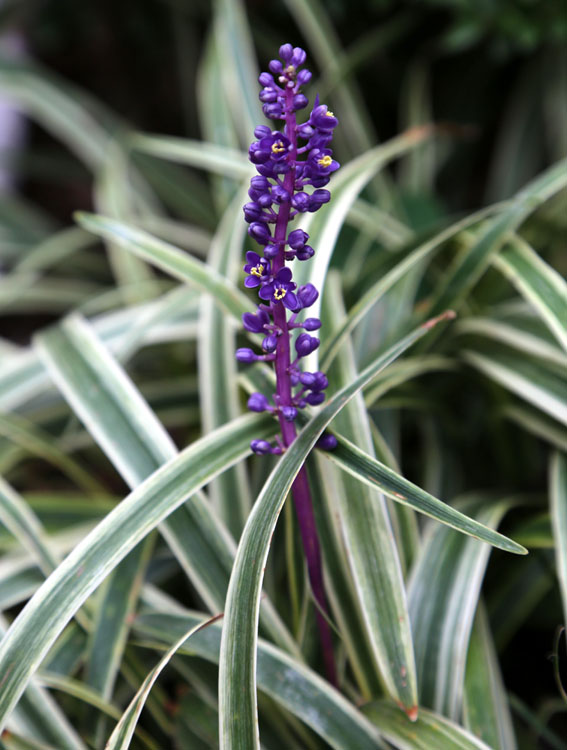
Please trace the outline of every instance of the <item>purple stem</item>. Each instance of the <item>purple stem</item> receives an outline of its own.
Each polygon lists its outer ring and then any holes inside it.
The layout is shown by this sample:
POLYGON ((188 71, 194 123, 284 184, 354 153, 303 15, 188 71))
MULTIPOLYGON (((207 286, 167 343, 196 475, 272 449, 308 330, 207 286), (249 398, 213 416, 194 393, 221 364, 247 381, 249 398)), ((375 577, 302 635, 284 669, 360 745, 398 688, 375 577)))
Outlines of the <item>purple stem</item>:
MULTIPOLYGON (((306 469, 302 466, 293 484, 292 492, 307 564, 308 573, 314 596, 318 605, 316 613, 326 674, 330 683, 337 687, 337 679, 331 631, 328 621, 322 613, 328 613, 324 588, 321 554, 306 469)), ((276 349, 275 368, 277 385, 276 390, 276 402, 279 407, 292 405, 292 393, 289 373, 290 361, 290 336, 285 308, 282 302, 273 303, 274 324, 281 330, 276 349)), ((291 144, 289 158, 292 168, 285 176, 283 185, 291 197, 294 190, 295 170, 294 163, 297 153, 296 118, 292 108, 293 90, 286 88, 286 116, 285 133, 291 144)), ((285 243, 290 213, 291 203, 285 202, 280 205, 274 233, 274 242, 278 247, 278 254, 273 262, 273 273, 276 274, 285 264, 285 243)), ((296 437, 295 425, 285 420, 280 411, 279 418, 284 447, 289 447, 296 437)))

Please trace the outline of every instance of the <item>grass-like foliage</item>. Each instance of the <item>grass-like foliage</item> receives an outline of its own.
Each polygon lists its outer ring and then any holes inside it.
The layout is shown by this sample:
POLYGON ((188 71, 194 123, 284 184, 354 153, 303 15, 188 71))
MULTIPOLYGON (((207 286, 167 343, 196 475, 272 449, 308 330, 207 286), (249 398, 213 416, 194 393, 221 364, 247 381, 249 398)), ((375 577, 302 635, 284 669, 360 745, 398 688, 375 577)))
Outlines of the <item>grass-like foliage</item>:
MULTIPOLYGON (((305 81, 309 113, 320 89, 337 117, 333 157, 340 162, 320 210, 299 211, 291 227, 307 232, 315 257, 293 260, 293 285, 282 272, 284 244, 270 262, 249 267, 249 289, 243 288, 245 251, 261 251, 246 231, 242 209, 254 173, 247 151, 255 127, 267 122, 257 99, 259 73, 282 42, 278 31, 262 32, 260 47, 240 0, 216 0, 198 63, 196 99, 202 138, 175 137, 137 131, 83 92, 31 62, 0 58, 0 95, 73 155, 66 163, 87 174, 90 201, 78 200, 73 223, 62 226, 15 188, 0 208, 0 749, 529 750, 531 747, 562 748, 566 729, 565 636, 561 631, 567 617, 567 285, 559 272, 567 163, 552 158, 519 185, 501 174, 514 168, 514 149, 504 145, 489 171, 496 175, 474 211, 443 205, 443 167, 470 135, 467 127, 435 122, 426 95, 424 67, 408 80, 401 133, 379 143, 354 75, 382 37, 369 32, 358 47, 342 49, 323 5, 314 0, 288 0, 286 13, 300 31, 314 77, 305 81), (283 367, 276 335, 294 327, 294 290, 318 288, 309 312, 320 345, 304 332, 306 368, 329 380, 324 402, 317 388, 303 401, 289 390, 289 344, 283 367), (260 354, 252 316, 262 275, 275 339, 260 354), (299 511, 305 501, 317 527, 309 542, 299 511)), ((480 17, 456 19, 444 43, 481 24, 480 17)), ((283 242, 290 206, 272 220, 283 242)), ((408 15, 389 34, 409 34, 408 15)), ((321 150, 318 171, 334 165, 321 150)), ((18 147, 35 164, 33 147, 18 147)))

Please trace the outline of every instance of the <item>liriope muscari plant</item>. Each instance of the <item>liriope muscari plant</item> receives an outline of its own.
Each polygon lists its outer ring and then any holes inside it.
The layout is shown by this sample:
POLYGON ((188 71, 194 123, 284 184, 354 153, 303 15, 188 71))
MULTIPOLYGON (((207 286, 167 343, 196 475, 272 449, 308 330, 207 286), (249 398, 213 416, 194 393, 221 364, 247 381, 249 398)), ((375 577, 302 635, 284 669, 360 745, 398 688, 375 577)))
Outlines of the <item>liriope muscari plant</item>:
MULTIPOLYGON (((251 200, 244 207, 244 216, 249 225, 248 234, 263 247, 263 256, 252 250, 246 253, 246 288, 258 290, 259 303, 256 311, 243 314, 243 325, 247 331, 262 336, 260 355, 249 348, 239 348, 235 355, 240 362, 251 363, 260 360, 274 362, 277 388, 271 399, 265 393, 253 392, 248 401, 248 408, 256 412, 268 411, 278 418, 281 432, 273 444, 261 439, 251 441, 251 449, 258 454, 281 454, 295 439, 298 410, 308 405, 316 406, 324 401, 328 380, 323 371, 310 372, 302 369, 300 362, 319 346, 319 339, 311 334, 322 326, 320 319, 301 315, 316 301, 319 293, 313 284, 308 283, 297 288, 289 262, 304 262, 314 257, 314 250, 308 243, 309 235, 300 228, 293 228, 294 219, 306 212, 315 212, 330 200, 330 191, 324 188, 340 165, 333 157, 329 144, 339 120, 317 98, 306 122, 298 123, 297 113, 307 107, 309 101, 300 89, 311 79, 311 72, 302 66, 307 56, 303 49, 285 43, 279 50, 280 59, 269 62, 270 72, 263 72, 259 78, 262 89, 259 95, 266 118, 283 123, 283 130, 273 130, 267 125, 259 125, 254 132, 256 139, 250 146, 249 157, 259 173, 251 179, 248 193, 251 200), (292 345, 293 331, 300 331, 292 345)), ((326 671, 331 682, 336 683, 331 634, 325 615, 326 609, 320 552, 306 469, 302 467, 293 485, 292 491, 313 592, 320 609, 317 614, 326 671)), ((326 434, 319 441, 320 448, 331 449, 337 444, 333 435, 326 434)))

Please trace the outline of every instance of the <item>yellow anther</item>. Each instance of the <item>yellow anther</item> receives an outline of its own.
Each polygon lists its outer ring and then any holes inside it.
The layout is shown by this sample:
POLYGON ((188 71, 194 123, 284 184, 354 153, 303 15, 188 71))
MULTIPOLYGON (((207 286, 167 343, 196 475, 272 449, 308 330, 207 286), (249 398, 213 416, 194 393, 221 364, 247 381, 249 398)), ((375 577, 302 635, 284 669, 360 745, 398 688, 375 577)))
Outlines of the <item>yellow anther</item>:
POLYGON ((325 155, 325 156, 318 160, 318 164, 324 168, 329 167, 332 163, 332 159, 330 155, 325 155))
POLYGON ((262 277, 263 273, 263 268, 260 264, 256 266, 251 268, 250 273, 250 274, 258 277, 262 277))
POLYGON ((279 154, 285 151, 285 148, 282 142, 283 141, 277 141, 272 144, 271 149, 273 153, 278 154, 279 154))
POLYGON ((286 291, 284 288, 280 287, 274 291, 274 299, 277 301, 281 301, 286 295, 286 291))
POLYGON ((293 77, 295 75, 296 71, 295 67, 294 66, 290 64, 284 69, 284 73, 289 77, 293 77))
POLYGON ((334 113, 330 111, 327 111, 325 114, 325 115, 330 117, 334 117, 334 113))

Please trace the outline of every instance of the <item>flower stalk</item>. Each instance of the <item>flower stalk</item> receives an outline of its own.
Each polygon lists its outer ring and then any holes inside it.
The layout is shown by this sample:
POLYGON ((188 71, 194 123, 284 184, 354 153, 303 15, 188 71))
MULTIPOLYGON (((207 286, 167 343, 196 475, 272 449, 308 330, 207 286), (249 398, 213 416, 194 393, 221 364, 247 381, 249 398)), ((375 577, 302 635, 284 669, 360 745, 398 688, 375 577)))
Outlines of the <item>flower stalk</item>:
MULTIPOLYGON (((255 131, 256 141, 250 145, 249 158, 256 166, 259 175, 252 178, 249 191, 250 201, 244 207, 245 219, 249 224, 248 234, 263 247, 263 256, 251 250, 246 255, 246 287, 257 290, 260 300, 256 312, 243 314, 243 324, 247 331, 263 335, 261 355, 248 348, 238 349, 235 357, 244 364, 260 360, 275 362, 276 390, 271 402, 265 394, 255 393, 250 396, 247 406, 255 412, 268 411, 279 419, 281 435, 273 445, 264 440, 252 440, 251 447, 256 454, 279 454, 286 450, 296 438, 295 420, 299 409, 322 403, 328 382, 323 372, 304 372, 298 363, 319 346, 319 339, 310 334, 322 325, 318 318, 298 319, 299 314, 316 302, 319 293, 311 283, 297 288, 287 261, 307 261, 315 254, 307 242, 310 236, 301 229, 289 230, 290 223, 301 213, 318 211, 331 197, 324 187, 339 166, 328 147, 338 120, 317 99, 307 121, 298 125, 296 113, 307 106, 308 100, 300 90, 312 77, 307 69, 299 70, 306 58, 304 50, 287 44, 279 48, 280 60, 272 60, 269 65, 271 73, 262 73, 259 78, 264 113, 269 119, 283 121, 283 132, 260 125, 255 131), (296 356, 292 361, 291 336, 293 329, 303 329, 294 342, 296 356)), ((317 605, 317 619, 326 674, 332 684, 337 684, 331 632, 328 622, 320 548, 306 469, 302 467, 291 488, 311 585, 317 605)), ((320 448, 331 449, 337 444, 333 435, 324 435, 319 442, 320 448)))

